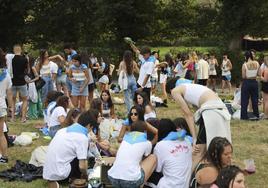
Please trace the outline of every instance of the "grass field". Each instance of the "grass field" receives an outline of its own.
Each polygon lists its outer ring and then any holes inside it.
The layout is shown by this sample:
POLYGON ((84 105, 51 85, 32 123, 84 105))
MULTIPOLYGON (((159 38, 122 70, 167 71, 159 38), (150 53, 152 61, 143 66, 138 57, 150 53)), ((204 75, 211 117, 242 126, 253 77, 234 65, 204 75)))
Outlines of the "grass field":
MULTIPOLYGON (((268 187, 268 180, 266 179, 268 175, 268 162, 267 158, 268 154, 268 121, 242 121, 232 120, 231 124, 233 145, 234 149, 234 164, 238 164, 239 166, 244 167, 243 162, 244 159, 253 158, 255 161, 257 170, 255 174, 247 177, 246 179, 247 187, 250 188, 264 188, 268 187)), ((0 171, 11 167, 17 159, 27 162, 30 160, 31 153, 37 146, 44 145, 48 145, 49 141, 45 140, 42 136, 38 139, 33 141, 32 145, 24 147, 16 146, 9 148, 8 152, 10 161, 8 165, 0 165, 0 171)), ((46 182, 42 180, 39 180, 28 183, 22 182, 5 182, 2 180, 0 180, 0 188, 41 188, 46 187, 46 182)), ((33 127, 35 125, 43 122, 41 120, 37 121, 28 121, 26 124, 16 123, 9 124, 10 134, 19 134, 24 131, 39 131, 33 127)), ((182 115, 179 112, 179 108, 175 103, 170 100, 169 103, 169 108, 157 108, 156 110, 159 118, 174 118, 182 115)), ((124 105, 116 105, 116 110, 124 114, 124 105)))

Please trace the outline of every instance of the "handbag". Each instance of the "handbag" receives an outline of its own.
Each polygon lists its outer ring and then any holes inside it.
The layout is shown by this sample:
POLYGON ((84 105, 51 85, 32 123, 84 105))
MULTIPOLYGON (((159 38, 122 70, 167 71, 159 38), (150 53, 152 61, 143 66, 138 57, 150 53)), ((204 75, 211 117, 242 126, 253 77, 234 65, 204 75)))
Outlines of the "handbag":
POLYGON ((44 86, 46 82, 45 81, 42 77, 38 77, 40 78, 36 81, 35 82, 36 89, 39 90, 44 86))

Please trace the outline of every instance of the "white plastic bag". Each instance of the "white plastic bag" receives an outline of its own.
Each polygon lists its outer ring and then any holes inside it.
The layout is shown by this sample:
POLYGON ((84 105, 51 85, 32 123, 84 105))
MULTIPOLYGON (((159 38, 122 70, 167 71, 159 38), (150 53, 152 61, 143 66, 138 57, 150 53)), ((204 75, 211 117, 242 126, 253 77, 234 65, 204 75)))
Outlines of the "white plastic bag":
POLYGON ((21 135, 17 137, 16 138, 14 142, 15 145, 19 145, 24 146, 30 145, 32 142, 32 137, 28 135, 21 135))
POLYGON ((35 83, 33 82, 28 84, 29 88, 28 86, 29 95, 29 99, 34 103, 37 103, 38 102, 38 98, 37 89, 36 91, 35 83))

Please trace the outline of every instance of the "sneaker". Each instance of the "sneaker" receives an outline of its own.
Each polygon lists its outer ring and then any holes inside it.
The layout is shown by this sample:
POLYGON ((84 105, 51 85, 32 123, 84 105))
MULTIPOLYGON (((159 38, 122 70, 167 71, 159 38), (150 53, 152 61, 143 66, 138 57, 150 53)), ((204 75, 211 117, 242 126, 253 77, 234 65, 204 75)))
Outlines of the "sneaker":
POLYGON ((0 160, 0 164, 7 164, 8 162, 8 158, 1 157, 0 160))

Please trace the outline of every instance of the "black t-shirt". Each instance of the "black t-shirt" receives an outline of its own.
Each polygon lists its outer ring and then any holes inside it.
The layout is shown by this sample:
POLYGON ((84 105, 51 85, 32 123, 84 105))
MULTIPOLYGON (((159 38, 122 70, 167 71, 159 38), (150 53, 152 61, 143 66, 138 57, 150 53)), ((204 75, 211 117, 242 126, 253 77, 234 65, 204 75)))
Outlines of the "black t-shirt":
POLYGON ((27 58, 21 55, 15 55, 13 59, 12 60, 12 65, 13 75, 12 82, 13 86, 21 86, 26 84, 24 77, 25 77, 27 69, 27 65, 28 63, 27 58))

